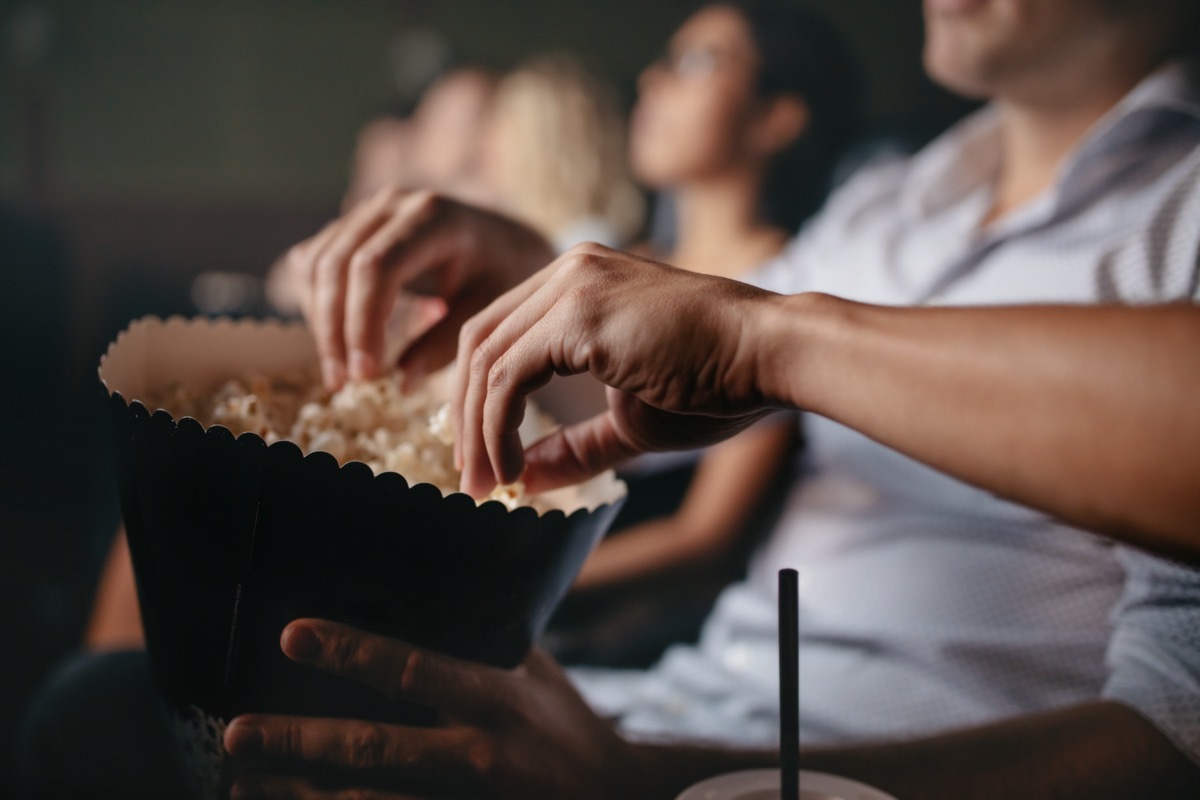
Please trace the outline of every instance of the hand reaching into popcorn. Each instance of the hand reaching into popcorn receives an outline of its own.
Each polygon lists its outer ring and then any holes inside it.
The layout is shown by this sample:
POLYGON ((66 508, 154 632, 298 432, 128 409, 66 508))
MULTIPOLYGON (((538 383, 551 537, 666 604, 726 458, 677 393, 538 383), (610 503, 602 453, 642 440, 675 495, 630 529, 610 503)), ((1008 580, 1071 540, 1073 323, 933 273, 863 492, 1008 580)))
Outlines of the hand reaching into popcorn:
POLYGON ((580 245, 516 286, 529 266, 550 258, 546 243, 514 221, 424 194, 383 193, 299 248, 296 260, 319 276, 305 305, 327 359, 349 347, 380 346, 389 288, 433 274, 450 308, 446 317, 402 356, 402 365, 417 373, 450 360, 459 326, 492 297, 498 298, 462 328, 451 406, 463 490, 478 497, 519 475, 531 492, 573 483, 642 452, 704 446, 734 434, 774 407, 799 408, 825 415, 924 463, 1013 500, 1056 514, 1080 526, 1167 553, 1195 556, 1196 450, 1172 420, 1190 418, 1178 399, 1195 396, 1188 382, 1200 379, 1186 357, 1177 365, 1156 353, 1193 353, 1199 319, 1194 306, 1147 309, 1048 307, 907 309, 866 305, 819 294, 777 295, 723 279, 699 275, 594 245, 580 245), (556 374, 589 371, 609 386, 609 410, 524 448, 515 435, 528 394, 556 374), (327 264, 347 266, 358 251, 358 272, 375 276, 340 294, 327 287, 327 264))
POLYGON ((383 364, 385 325, 401 289, 435 294, 447 301, 447 314, 407 349, 401 365, 412 379, 443 367, 454 354, 459 328, 467 318, 554 258, 552 248, 535 232, 498 215, 423 191, 411 192, 388 187, 360 203, 311 238, 295 246, 287 255, 288 266, 300 288, 300 305, 313 330, 321 362, 323 380, 330 391, 339 388, 349 379, 360 380, 376 377, 389 366, 383 364))

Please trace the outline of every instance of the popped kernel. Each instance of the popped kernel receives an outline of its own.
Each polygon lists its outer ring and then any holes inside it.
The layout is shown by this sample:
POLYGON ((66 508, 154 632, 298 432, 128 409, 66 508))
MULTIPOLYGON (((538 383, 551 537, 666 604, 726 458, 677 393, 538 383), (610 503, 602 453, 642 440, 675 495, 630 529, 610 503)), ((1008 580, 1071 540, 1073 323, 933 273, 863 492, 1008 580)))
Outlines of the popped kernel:
MULTIPOLYGON (((341 465, 356 460, 364 463, 376 474, 391 471, 401 474, 410 484, 431 483, 445 495, 458 491, 460 474, 453 464, 454 435, 443 374, 428 381, 420 388, 408 394, 401 392, 395 376, 349 384, 331 395, 324 390, 315 374, 272 377, 256 374, 228 381, 207 397, 185 386, 168 386, 159 399, 160 405, 177 417, 188 414, 206 425, 220 424, 236 435, 252 430, 269 444, 284 440, 293 442, 306 454, 316 451, 329 452, 341 465)), ((522 483, 496 487, 486 500, 497 500, 510 509, 527 504, 543 510, 551 506, 526 493, 522 483)), ((554 423, 530 403, 521 431, 524 441, 531 442, 553 431, 554 423)))

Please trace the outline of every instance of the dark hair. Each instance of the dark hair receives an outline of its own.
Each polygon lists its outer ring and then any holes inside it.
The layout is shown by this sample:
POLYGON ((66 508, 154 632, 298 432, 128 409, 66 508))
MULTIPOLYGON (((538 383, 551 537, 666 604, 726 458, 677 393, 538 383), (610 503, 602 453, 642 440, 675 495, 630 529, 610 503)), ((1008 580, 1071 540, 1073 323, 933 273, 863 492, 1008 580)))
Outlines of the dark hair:
POLYGON ((807 7, 750 0, 726 0, 709 4, 732 8, 741 15, 751 32, 760 60, 757 89, 763 99, 790 94, 801 96, 809 110, 808 128, 796 141, 772 158, 765 178, 761 213, 766 222, 792 231, 820 207, 830 189, 837 164, 857 133, 859 83, 856 62, 838 31, 821 15, 807 7))

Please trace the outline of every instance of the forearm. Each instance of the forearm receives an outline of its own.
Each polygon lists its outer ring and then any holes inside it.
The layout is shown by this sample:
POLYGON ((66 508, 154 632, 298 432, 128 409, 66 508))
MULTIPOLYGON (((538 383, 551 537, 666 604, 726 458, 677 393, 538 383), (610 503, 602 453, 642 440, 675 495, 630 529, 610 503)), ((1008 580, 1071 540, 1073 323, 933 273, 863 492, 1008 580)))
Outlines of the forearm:
POLYGON ((97 650, 131 649, 144 647, 144 640, 132 566, 125 533, 122 528, 114 540, 101 575, 88 625, 84 637, 84 644, 88 649, 97 650))
MULTIPOLYGON (((805 750, 801 757, 801 768, 857 779, 905 800, 1012 800, 1055 800, 1066 797, 1086 797, 1090 800, 1123 800, 1130 797, 1153 797, 1159 800, 1194 798, 1200 788, 1200 769, 1179 752, 1161 733, 1134 712, 1116 703, 1094 703, 909 742, 805 750)), ((778 767, 778 755, 772 751, 741 751, 704 747, 637 745, 630 763, 631 787, 645 787, 646 793, 633 796, 668 800, 689 785, 717 774, 744 769, 778 767)))
POLYGON ((757 364, 767 399, 821 413, 947 473, 1015 501, 1061 516, 1071 523, 1170 554, 1200 557, 1200 539, 1194 526, 1200 508, 1200 309, 1185 305, 1150 309, 1061 307, 896 309, 862 305, 818 295, 780 298, 767 325, 771 338, 757 364))
POLYGON ((685 535, 674 517, 652 520, 634 527, 604 541, 586 562, 575 584, 576 589, 594 589, 626 582, 703 558, 709 551, 708 543, 704 539, 685 535))
POLYGON ((1153 797, 1159 800, 1195 798, 1200 787, 1200 769, 1183 755, 1160 732, 1133 711, 1117 703, 1097 702, 911 742, 804 752, 801 761, 803 768, 843 775, 877 787, 905 800, 947 800, 955 797, 976 800, 1051 800, 1067 797, 1085 797, 1091 800, 1121 800, 1132 797, 1153 797))

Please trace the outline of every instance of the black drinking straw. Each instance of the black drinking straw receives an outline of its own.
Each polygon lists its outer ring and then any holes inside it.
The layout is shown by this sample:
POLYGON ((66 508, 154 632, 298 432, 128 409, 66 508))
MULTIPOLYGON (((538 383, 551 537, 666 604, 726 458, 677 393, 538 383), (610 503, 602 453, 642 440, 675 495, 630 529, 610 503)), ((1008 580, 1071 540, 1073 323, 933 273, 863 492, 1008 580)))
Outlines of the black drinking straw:
POLYGON ((798 603, 798 572, 793 569, 780 569, 779 576, 778 639, 779 643, 781 783, 781 800, 799 800, 799 689, 798 660, 799 638, 798 603))

